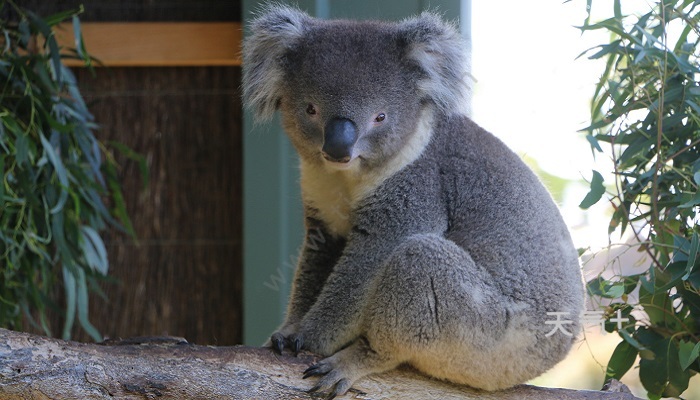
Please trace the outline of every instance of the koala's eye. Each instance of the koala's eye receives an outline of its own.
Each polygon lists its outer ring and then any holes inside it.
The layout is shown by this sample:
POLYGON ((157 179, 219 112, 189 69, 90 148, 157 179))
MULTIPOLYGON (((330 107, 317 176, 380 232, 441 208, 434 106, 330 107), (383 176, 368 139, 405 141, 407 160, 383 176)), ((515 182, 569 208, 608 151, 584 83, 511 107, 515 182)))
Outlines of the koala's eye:
POLYGON ((381 122, 385 120, 386 119, 386 115, 383 113, 379 113, 375 118, 375 122, 381 122))
POLYGON ((309 104, 307 108, 306 109, 306 113, 310 115, 314 115, 317 114, 317 111, 313 104, 309 104))

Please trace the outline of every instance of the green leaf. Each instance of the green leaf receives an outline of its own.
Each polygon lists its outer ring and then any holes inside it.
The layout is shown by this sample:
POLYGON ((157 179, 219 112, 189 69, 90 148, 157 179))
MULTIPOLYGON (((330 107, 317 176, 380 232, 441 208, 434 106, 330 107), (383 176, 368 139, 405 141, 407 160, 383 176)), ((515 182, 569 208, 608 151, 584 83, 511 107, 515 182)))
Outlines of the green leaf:
POLYGON ((149 183, 149 172, 147 163, 146 159, 143 155, 139 154, 125 145, 119 142, 115 141, 110 141, 109 145, 115 148, 123 155, 132 160, 137 162, 139 167, 140 176, 143 181, 143 187, 144 191, 148 187, 149 183))
POLYGON ((588 293, 593 296, 598 296, 606 298, 615 299, 619 298, 625 294, 631 293, 637 286, 640 275, 634 275, 632 276, 622 278, 624 279, 614 281, 608 280, 600 276, 593 279, 587 283, 588 293))
POLYGON ((695 267, 695 262, 698 251, 698 246, 700 245, 698 236, 698 232, 693 232, 692 238, 691 240, 688 259, 686 264, 685 273, 681 280, 685 281, 689 279, 688 278, 693 270, 694 265, 695 267))
MULTIPOLYGON (((618 331, 625 341, 635 348, 642 359, 654 360, 655 354, 644 345, 637 340, 627 331, 627 330, 623 329, 618 331)), ((641 336, 646 332, 640 329, 636 333, 641 336)))
MULTIPOLYGON (((4 209, 5 205, 5 182, 4 182, 6 174, 5 167, 5 161, 6 155, 4 154, 0 154, 0 170, 2 173, 0 180, 0 202, 2 202, 3 206, 4 209)), ((0 213, 0 216, 2 216, 2 213, 0 213)))
POLYGON ((578 27, 581 31, 594 30, 604 29, 614 33, 621 37, 627 39, 632 40, 636 43, 639 42, 625 31, 620 20, 614 17, 599 22, 594 24, 590 24, 585 26, 578 27))
POLYGON ((51 230, 59 255, 60 259, 63 263, 65 268, 67 266, 72 267, 74 258, 70 250, 64 233, 65 223, 63 210, 51 215, 51 230))
POLYGON ((687 262, 689 253, 690 255, 691 242, 687 240, 686 236, 680 235, 673 235, 673 248, 675 249, 672 260, 674 263, 679 262, 687 262))
MULTIPOLYGON (((690 290, 696 291, 700 293, 700 272, 698 271, 694 271, 696 272, 691 273, 687 280, 687 281, 691 286, 690 290)), ((700 318, 696 318, 696 320, 700 320, 700 318)))
POLYGON ((90 267, 103 275, 107 275, 108 269, 108 265, 107 251, 101 238, 97 232, 92 228, 88 226, 81 226, 81 231, 82 235, 81 240, 81 246, 84 254, 90 267))
MULTIPOLYGON (((601 118, 593 120, 592 124, 580 130, 580 131, 584 131, 591 135, 593 131, 609 126, 613 122, 614 116, 607 115, 601 118)), ((595 139, 600 140, 603 135, 594 135, 595 139)))
POLYGON ((679 205, 678 204, 678 208, 684 209, 685 208, 690 208, 700 204, 700 190, 697 191, 697 192, 693 194, 691 198, 684 203, 679 205))
POLYGON ((660 396, 663 392, 668 382, 668 378, 666 364, 666 353, 663 349, 664 345, 663 339, 657 339, 660 344, 654 343, 654 348, 662 348, 659 352, 653 360, 642 359, 640 360, 639 377, 645 389, 651 394, 660 396))
POLYGON ((700 114, 700 106, 696 103, 689 99, 685 101, 691 108, 695 114, 700 114))
POLYGON ((639 24, 634 24, 636 25, 632 28, 638 30, 649 42, 655 44, 660 48, 665 50, 666 48, 665 44, 663 43, 653 35, 649 32, 642 26, 639 24))
POLYGON ((667 291, 679 284, 681 284, 684 275, 687 262, 687 258, 680 261, 675 261, 666 266, 666 268, 662 271, 657 272, 655 285, 657 285, 654 290, 654 297, 663 298, 663 302, 668 302, 668 295, 667 291))
POLYGON ((624 53, 628 50, 625 47, 621 46, 622 41, 620 39, 609 44, 602 45, 594 47, 586 51, 585 54, 596 48, 600 49, 599 51, 587 57, 590 60, 594 60, 602 58, 610 54, 617 54, 624 53))
POLYGON ((588 26, 589 25, 591 16, 592 0, 587 0, 586 5, 586 14, 587 12, 586 18, 584 22, 584 27, 588 26))
POLYGON ((700 354, 700 342, 694 344, 691 342, 680 341, 679 344, 679 359, 682 370, 687 370, 690 365, 697 359, 700 354))
POLYGON ((622 296, 624 293, 624 286, 622 285, 614 285, 609 288, 606 292, 606 297, 614 298, 618 298, 622 296))
POLYGON ((77 285, 77 304, 78 318, 83 329, 97 342, 101 342, 102 338, 98 330, 89 322, 88 313, 88 293, 85 272, 82 268, 77 268, 77 277, 76 281, 77 285))
POLYGON ((54 73, 55 79, 59 86, 60 86, 62 82, 60 72, 61 67, 60 50, 58 44, 49 24, 31 11, 26 11, 27 15, 32 23, 37 27, 39 31, 44 37, 46 41, 46 45, 49 47, 49 55, 51 59, 53 68, 52 71, 54 73))
POLYGON ((83 155, 87 160, 90 167, 90 171, 93 173, 92 178, 96 179, 100 183, 103 188, 107 187, 100 169, 102 162, 98 142, 93 138, 81 129, 76 129, 76 133, 80 133, 76 139, 79 146, 83 153, 83 155))
POLYGON ((29 141, 27 135, 22 134, 18 136, 15 142, 15 149, 16 153, 15 155, 17 163, 21 166, 26 165, 29 159, 28 153, 29 141))
POLYGON ((76 51, 81 59, 83 59, 88 67, 91 65, 91 60, 89 55, 86 49, 82 33, 79 16, 77 14, 72 16, 75 42, 76 51))
POLYGON ((649 148, 652 143, 652 140, 645 136, 639 135, 623 152, 620 156, 618 160, 619 168, 623 168, 625 169, 630 165, 638 162, 638 157, 643 157, 643 155, 649 148))
POLYGON ((679 36, 673 51, 673 53, 680 53, 683 47, 687 42, 687 39, 689 34, 692 30, 693 26, 692 24, 687 24, 679 36))
POLYGON ((134 238, 136 235, 126 209, 126 204, 116 178, 117 175, 115 166, 111 163, 105 163, 105 170, 108 177, 108 186, 111 192, 112 199, 114 203, 112 214, 117 217, 122 224, 125 231, 134 238))
POLYGON ((579 205, 579 207, 583 209, 587 209, 598 202, 602 197, 605 192, 605 187, 603 184, 604 179, 601 174, 597 171, 593 170, 593 174, 590 185, 590 190, 579 205))
POLYGON ((20 21, 18 25, 19 37, 19 43, 22 48, 27 49, 31 38, 31 31, 27 19, 23 17, 20 21))
POLYGON ((63 332, 61 337, 65 340, 69 340, 71 337, 71 331, 75 320, 77 291, 75 277, 65 264, 62 269, 63 273, 64 288, 66 297, 66 311, 63 332))
POLYGON ((40 135, 40 139, 44 149, 45 153, 49 159, 59 180, 61 187, 61 192, 58 201, 50 211, 53 214, 59 212, 64 206, 68 197, 68 190, 69 185, 67 172, 61 159, 57 154, 53 147, 43 135, 40 135))
POLYGON ((78 16, 76 15, 83 12, 82 4, 79 8, 59 12, 55 14, 49 16, 44 19, 45 23, 49 26, 53 26, 64 21, 72 16, 78 16))
POLYGON ((585 136, 587 141, 588 141, 592 149, 594 149, 602 153, 603 151, 598 141, 595 136, 594 136, 590 134, 585 136))
POLYGON ((689 371, 683 369, 680 364, 678 349, 677 348, 671 339, 667 339, 666 349, 668 350, 666 368, 668 376, 668 384, 665 388, 662 394, 665 397, 678 397, 688 388, 691 375, 689 371))
POLYGON ((638 354, 638 350, 625 340, 618 344, 610 358, 606 371, 606 381, 613 379, 620 380, 631 367, 634 363, 638 354))

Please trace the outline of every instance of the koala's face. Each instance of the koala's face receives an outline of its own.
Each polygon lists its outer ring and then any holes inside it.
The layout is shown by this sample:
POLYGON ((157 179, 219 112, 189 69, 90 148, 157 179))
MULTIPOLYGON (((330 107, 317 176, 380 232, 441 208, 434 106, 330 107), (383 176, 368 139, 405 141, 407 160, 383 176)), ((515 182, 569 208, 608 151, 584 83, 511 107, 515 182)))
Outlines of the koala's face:
POLYGON ((465 76, 466 59, 462 40, 452 25, 444 23, 438 16, 429 13, 397 23, 381 22, 329 21, 314 19, 297 9, 285 6, 272 6, 269 10, 251 23, 251 34, 244 43, 243 87, 245 103, 256 111, 258 118, 270 118, 278 108, 282 110, 285 128, 302 159, 341 169, 358 164, 364 167, 375 167, 390 159, 399 152, 416 129, 425 108, 448 115, 461 112, 469 91, 465 76))
POLYGON ((284 58, 285 85, 280 103, 286 129, 302 157, 320 160, 335 168, 345 168, 355 163, 367 166, 374 166, 389 158, 398 151, 407 138, 415 129, 423 100, 416 84, 420 75, 414 63, 406 62, 405 47, 394 32, 374 23, 335 23, 311 29, 284 58))

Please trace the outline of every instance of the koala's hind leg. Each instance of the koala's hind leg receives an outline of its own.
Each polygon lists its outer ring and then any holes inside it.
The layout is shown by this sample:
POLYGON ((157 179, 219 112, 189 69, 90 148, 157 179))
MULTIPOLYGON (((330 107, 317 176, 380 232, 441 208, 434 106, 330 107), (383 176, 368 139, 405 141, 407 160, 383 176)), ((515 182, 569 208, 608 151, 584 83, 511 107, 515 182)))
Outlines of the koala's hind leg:
POLYGON ((306 376, 326 374, 314 389, 334 389, 332 395, 343 394, 355 380, 367 374, 391 369, 402 363, 408 363, 432 376, 485 389, 493 389, 510 386, 522 382, 509 371, 514 365, 517 370, 518 360, 528 358, 523 346, 531 345, 527 332, 520 330, 518 341, 508 337, 515 328, 512 305, 492 284, 489 274, 477 266, 467 252, 452 242, 437 235, 427 234, 413 236, 394 249, 383 265, 383 270, 376 280, 363 312, 363 336, 344 349, 308 369, 306 376))
POLYGON ((453 242, 436 234, 413 235, 392 252, 375 287, 374 297, 368 302, 366 339, 376 352, 390 354, 431 376, 488 390, 493 390, 512 386, 531 378, 538 361, 528 354, 536 338, 528 324, 528 305, 515 303, 494 284, 492 276, 475 262, 467 252, 453 242))

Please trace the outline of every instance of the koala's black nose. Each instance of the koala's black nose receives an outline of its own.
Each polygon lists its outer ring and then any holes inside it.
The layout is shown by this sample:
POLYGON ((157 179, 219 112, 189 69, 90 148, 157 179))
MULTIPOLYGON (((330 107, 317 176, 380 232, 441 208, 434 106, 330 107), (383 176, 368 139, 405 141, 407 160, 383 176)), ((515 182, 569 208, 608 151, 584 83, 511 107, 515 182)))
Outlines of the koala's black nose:
POLYGON ((345 118, 333 118, 326 124, 324 132, 324 141, 322 151, 324 157, 330 161, 339 162, 346 162, 350 161, 352 154, 352 149, 358 138, 357 129, 353 121, 345 118))

